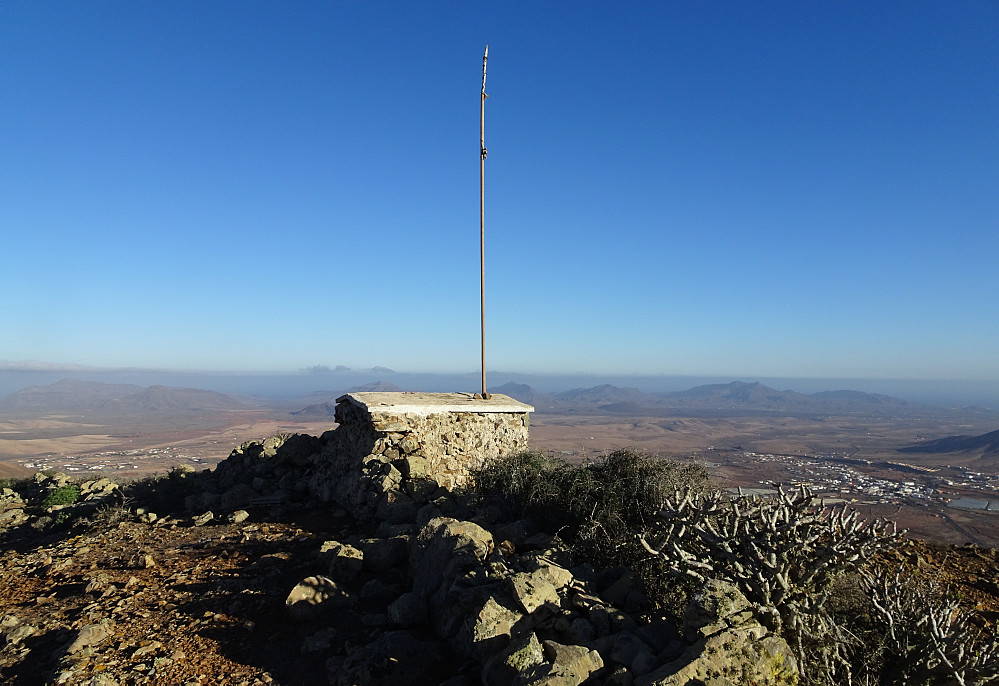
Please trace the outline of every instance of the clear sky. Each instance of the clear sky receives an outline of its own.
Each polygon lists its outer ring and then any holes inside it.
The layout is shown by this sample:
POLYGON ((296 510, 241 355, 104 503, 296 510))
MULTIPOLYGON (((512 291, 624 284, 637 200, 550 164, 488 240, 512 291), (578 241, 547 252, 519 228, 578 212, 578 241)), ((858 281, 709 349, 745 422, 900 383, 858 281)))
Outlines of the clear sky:
POLYGON ((999 3, 995 2, 240 2, 41 2, 10 0, 0 3, 0 359, 184 369, 283 370, 319 365, 465 372, 478 368, 479 98, 483 47, 489 43, 486 119, 487 353, 489 368, 533 372, 999 379, 999 3))

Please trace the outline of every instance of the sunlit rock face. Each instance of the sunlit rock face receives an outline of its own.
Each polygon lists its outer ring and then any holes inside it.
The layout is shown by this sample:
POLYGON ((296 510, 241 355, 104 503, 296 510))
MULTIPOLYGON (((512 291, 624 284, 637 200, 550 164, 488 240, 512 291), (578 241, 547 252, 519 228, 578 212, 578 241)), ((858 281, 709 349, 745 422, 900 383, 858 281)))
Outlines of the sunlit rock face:
MULTIPOLYGON (((329 435, 310 484, 313 495, 323 500, 333 500, 346 504, 385 507, 383 494, 398 490, 404 482, 430 482, 449 490, 466 483, 471 470, 481 467, 491 459, 527 449, 530 406, 500 394, 483 399, 460 393, 353 393, 338 398, 335 418, 339 426, 329 435)), ((386 506, 408 516, 408 506, 404 498, 396 497, 386 506)))

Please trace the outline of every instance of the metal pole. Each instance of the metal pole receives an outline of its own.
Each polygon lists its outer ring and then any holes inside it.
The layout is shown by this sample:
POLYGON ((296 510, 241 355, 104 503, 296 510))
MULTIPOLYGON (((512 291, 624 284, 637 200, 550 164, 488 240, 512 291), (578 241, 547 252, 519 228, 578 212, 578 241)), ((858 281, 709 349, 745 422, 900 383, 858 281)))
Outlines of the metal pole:
POLYGON ((486 390, 485 334, 485 273, 484 240, 484 168, 487 155, 484 139, 484 105, 488 96, 485 91, 486 77, 486 65, 488 54, 488 45, 486 45, 483 59, 482 82, 480 106, 480 301, 481 323, 481 395, 482 399, 488 399, 489 395, 486 390))

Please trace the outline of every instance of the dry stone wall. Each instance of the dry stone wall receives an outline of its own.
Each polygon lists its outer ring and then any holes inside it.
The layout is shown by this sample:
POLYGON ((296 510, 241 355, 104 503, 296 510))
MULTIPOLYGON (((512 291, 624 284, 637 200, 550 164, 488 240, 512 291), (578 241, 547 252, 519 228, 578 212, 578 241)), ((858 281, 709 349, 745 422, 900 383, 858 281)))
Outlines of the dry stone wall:
POLYGON ((415 403, 403 408, 413 407, 413 411, 400 411, 399 407, 388 403, 383 406, 371 402, 371 393, 362 397, 346 395, 338 399, 335 417, 338 425, 319 457, 310 486, 313 496, 325 501, 335 501, 352 506, 385 507, 386 493, 400 489, 409 496, 429 486, 451 490, 468 482, 470 471, 483 466, 489 459, 527 450, 530 406, 520 405, 523 410, 506 412, 442 409, 432 406, 421 408, 415 403))

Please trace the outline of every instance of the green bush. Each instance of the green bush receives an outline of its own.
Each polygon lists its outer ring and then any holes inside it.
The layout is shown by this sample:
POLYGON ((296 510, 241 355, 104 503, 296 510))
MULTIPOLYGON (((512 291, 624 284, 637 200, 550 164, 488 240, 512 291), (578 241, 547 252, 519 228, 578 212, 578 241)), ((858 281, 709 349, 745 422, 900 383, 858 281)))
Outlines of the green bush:
POLYGON ((81 490, 79 486, 75 484, 68 484, 50 491, 45 497, 42 503, 43 507, 49 507, 57 505, 70 505, 76 503, 79 498, 81 490))
POLYGON ((573 537, 587 539, 623 535, 632 537, 636 531, 644 530, 651 519, 661 508, 665 499, 687 489, 698 491, 706 487, 709 481, 705 469, 697 463, 668 460, 628 450, 620 450, 600 460, 575 467, 557 459, 539 453, 523 453, 494 461, 475 474, 475 484, 482 493, 500 495, 522 513, 533 517, 543 526, 570 527, 573 537))
POLYGON ((631 567, 641 578, 651 600, 673 617, 681 616, 694 585, 689 580, 667 573, 664 561, 650 558, 638 542, 636 534, 646 533, 666 500, 680 491, 700 492, 710 484, 706 470, 699 464, 667 459, 623 449, 600 460, 577 467, 540 453, 523 453, 493 461, 474 475, 476 487, 481 494, 498 496, 519 514, 530 518, 542 529, 556 533, 570 545, 577 557, 605 567, 623 565, 631 567))

